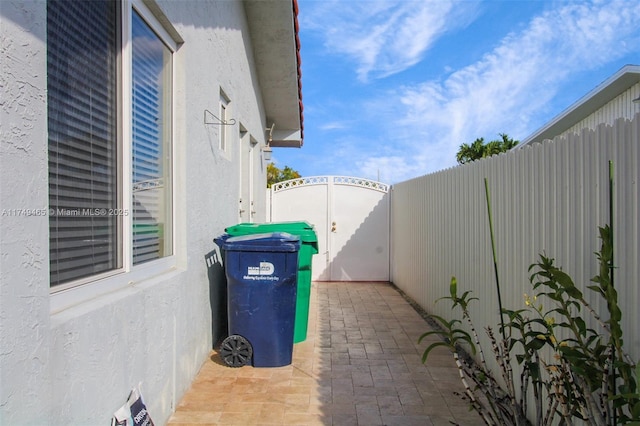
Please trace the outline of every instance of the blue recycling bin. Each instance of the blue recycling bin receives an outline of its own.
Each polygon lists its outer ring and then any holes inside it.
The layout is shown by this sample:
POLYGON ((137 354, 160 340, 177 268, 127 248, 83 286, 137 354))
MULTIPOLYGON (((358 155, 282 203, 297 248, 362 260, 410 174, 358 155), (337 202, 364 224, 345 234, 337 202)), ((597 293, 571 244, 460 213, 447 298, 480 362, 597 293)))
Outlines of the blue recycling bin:
POLYGON ((255 367, 277 367, 291 364, 292 359, 297 287, 298 253, 300 248, 300 240, 298 236, 286 233, 275 232, 234 237, 223 235, 214 240, 224 253, 224 267, 227 280, 228 325, 229 336, 221 344, 219 353, 224 362, 231 367, 238 367, 251 363, 255 367))

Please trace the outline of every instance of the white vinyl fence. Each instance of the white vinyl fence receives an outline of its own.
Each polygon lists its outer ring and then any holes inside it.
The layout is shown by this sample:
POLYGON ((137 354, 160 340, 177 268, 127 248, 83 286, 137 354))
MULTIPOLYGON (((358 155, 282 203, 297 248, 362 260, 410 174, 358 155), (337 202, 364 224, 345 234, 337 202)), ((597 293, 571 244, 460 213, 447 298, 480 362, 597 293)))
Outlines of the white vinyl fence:
POLYGON ((636 362, 640 357, 640 249, 639 165, 640 155, 640 113, 632 120, 618 120, 613 127, 602 125, 595 130, 529 147, 400 183, 392 187, 391 230, 392 281, 428 312, 450 319, 461 317, 452 311, 449 301, 434 302, 439 298, 449 295, 449 284, 452 276, 457 277, 459 294, 467 290, 480 299, 470 305, 472 319, 481 337, 485 354, 491 350, 483 328, 490 325, 498 335, 499 312, 489 229, 484 179, 488 181, 496 243, 497 265, 500 281, 503 307, 509 309, 525 308, 524 295, 535 293, 529 281, 528 267, 543 253, 569 274, 600 313, 606 313, 606 305, 586 288, 599 269, 595 253, 600 247, 597 228, 609 223, 609 161, 613 161, 614 179, 614 243, 615 283, 622 311, 625 348, 636 362))

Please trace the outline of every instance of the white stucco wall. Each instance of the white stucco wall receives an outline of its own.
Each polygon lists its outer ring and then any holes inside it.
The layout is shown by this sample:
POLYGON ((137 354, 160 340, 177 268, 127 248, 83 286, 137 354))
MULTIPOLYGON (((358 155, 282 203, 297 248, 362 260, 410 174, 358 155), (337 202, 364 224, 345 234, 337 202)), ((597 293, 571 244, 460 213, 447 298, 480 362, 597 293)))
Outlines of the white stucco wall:
POLYGON ((176 54, 175 134, 176 266, 147 279, 138 279, 109 294, 96 294, 70 306, 60 302, 52 313, 49 279, 48 217, 12 215, 11 209, 46 209, 48 203, 46 75, 46 2, 0 2, 1 13, 0 144, 0 209, 4 209, 0 221, 0 424, 108 424, 113 412, 123 403, 131 387, 141 382, 143 394, 155 424, 164 424, 212 348, 212 316, 210 286, 205 255, 214 249, 212 239, 237 220, 239 183, 238 124, 229 128, 231 150, 225 154, 218 149, 218 126, 203 124, 204 110, 217 111, 221 87, 230 99, 230 115, 259 142, 254 151, 257 222, 264 219, 266 164, 260 156, 260 146, 264 144, 264 113, 261 107, 244 10, 240 2, 183 2, 159 1, 159 5, 184 41, 176 54))
POLYGON ((49 368, 51 359, 48 275, 48 218, 44 216, 32 216, 20 215, 10 209, 45 209, 48 203, 46 134, 46 52, 43 41, 46 32, 43 5, 32 2, 0 2, 0 67, 0 211, 0 320, 0 424, 34 424, 47 418, 52 379, 49 368))

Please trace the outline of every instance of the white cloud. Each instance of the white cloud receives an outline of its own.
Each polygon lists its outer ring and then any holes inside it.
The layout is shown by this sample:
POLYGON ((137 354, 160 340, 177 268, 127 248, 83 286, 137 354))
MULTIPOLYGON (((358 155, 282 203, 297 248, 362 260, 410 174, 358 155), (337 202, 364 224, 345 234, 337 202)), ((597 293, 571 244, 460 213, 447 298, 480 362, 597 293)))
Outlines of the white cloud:
MULTIPOLYGON (((393 183, 455 165, 455 154, 460 144, 471 142, 478 137, 493 139, 504 131, 514 138, 523 138, 568 105, 559 105, 556 99, 560 93, 576 93, 574 100, 584 95, 567 89, 594 70, 601 72, 622 59, 637 57, 640 52, 640 1, 600 1, 590 2, 545 2, 545 10, 524 23, 515 23, 513 31, 492 46, 477 60, 457 69, 446 68, 447 76, 391 89, 392 78, 385 81, 384 93, 374 81, 366 87, 368 100, 345 89, 332 95, 308 118, 329 117, 317 129, 327 132, 305 142, 305 151, 315 144, 324 152, 316 156, 310 155, 304 162, 318 174, 330 173, 364 177, 393 183)), ((300 26, 316 34, 326 34, 326 45, 353 60, 361 78, 384 76, 422 60, 425 53, 439 55, 437 37, 444 32, 451 31, 449 3, 435 4, 383 1, 314 1, 303 4, 305 21, 300 26), (430 19, 442 20, 422 34, 419 23, 430 19)), ((416 74, 421 68, 416 67, 411 77, 411 81, 420 81, 416 74)), ((454 2, 454 10, 473 2, 454 2)), ((467 11, 467 23, 471 12, 467 11)))
POLYGON ((403 71, 419 62, 438 37, 452 28, 457 28, 467 22, 469 18, 462 18, 478 7, 472 2, 396 0, 348 1, 339 0, 307 3, 309 15, 304 19, 303 26, 308 29, 324 32, 326 48, 333 53, 346 56, 356 63, 356 71, 360 81, 367 81, 370 77, 381 78, 403 71))
POLYGON ((324 130, 336 130, 349 128, 350 124, 350 123, 343 121, 333 121, 331 122, 326 122, 320 126, 319 125, 319 129, 324 130))
POLYGON ((586 70, 596 68, 622 57, 632 51, 640 52, 640 2, 620 1, 616 2, 574 3, 557 3, 557 7, 533 18, 523 30, 509 34, 499 45, 476 62, 452 73, 444 81, 428 81, 414 86, 398 88, 395 92, 387 93, 371 106, 391 124, 384 131, 384 147, 378 155, 372 154, 357 162, 362 172, 371 175, 375 168, 389 167, 394 181, 441 169, 455 164, 455 153, 461 143, 473 141, 477 137, 496 138, 501 131, 515 137, 523 137, 535 129, 531 129, 529 119, 540 114, 553 99, 563 85, 571 84, 572 76, 586 70), (389 140, 393 140, 394 150, 389 152, 389 140), (399 103, 389 104, 388 99, 399 99, 399 103))

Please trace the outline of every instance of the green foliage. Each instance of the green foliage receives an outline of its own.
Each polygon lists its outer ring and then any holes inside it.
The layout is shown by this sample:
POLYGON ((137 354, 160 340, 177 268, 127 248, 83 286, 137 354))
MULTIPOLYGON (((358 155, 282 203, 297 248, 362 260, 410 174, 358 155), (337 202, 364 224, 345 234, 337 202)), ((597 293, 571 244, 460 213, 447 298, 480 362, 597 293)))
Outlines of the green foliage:
POLYGON ((292 179, 300 178, 301 176, 299 173, 288 166, 286 166, 282 169, 280 169, 273 163, 269 163, 267 166, 267 188, 276 183, 281 182, 292 179))
MULTIPOLYGON (((432 335, 437 335, 442 339, 431 344, 425 351, 422 358, 422 362, 424 363, 432 349, 439 346, 443 346, 448 348, 455 353, 459 344, 467 344, 474 355, 476 350, 470 335, 464 330, 455 326, 462 321, 456 319, 448 321, 441 317, 436 315, 429 315, 432 319, 438 322, 440 328, 423 334, 419 337, 419 344, 425 338, 432 335)), ((468 303, 477 298, 469 298, 470 291, 465 292, 462 296, 457 297, 457 281, 455 277, 452 277, 450 288, 451 297, 441 298, 453 301, 452 309, 459 305, 466 313, 468 303)))
POLYGON ((459 328, 455 328, 456 323, 457 324, 461 322, 458 320, 446 321, 444 318, 434 315, 430 317, 439 322, 441 329, 427 332, 420 336, 419 343, 425 338, 431 335, 438 335, 444 340, 440 341, 437 341, 428 346, 423 354, 422 361, 425 362, 431 350, 439 346, 443 346, 449 348, 452 352, 456 352, 456 347, 460 342, 468 343, 473 353, 475 354, 475 347, 472 342, 471 337, 467 332, 459 328))
POLYGON ((489 142, 485 143, 483 138, 478 138, 471 144, 464 143, 460 146, 456 156, 457 161, 460 165, 483 158, 495 155, 510 150, 520 142, 511 138, 506 134, 499 134, 501 139, 493 140, 489 142))
MULTIPOLYGON (((536 406, 534 423, 538 425, 571 424, 579 419, 593 425, 640 424, 640 390, 637 381, 640 376, 640 366, 632 361, 624 352, 621 322, 622 316, 613 282, 613 249, 611 228, 600 227, 601 250, 595 254, 599 262, 599 274, 591 280, 596 284, 587 287, 606 302, 609 319, 603 320, 589 304, 570 276, 555 265, 553 259, 540 255, 539 260, 530 266, 530 282, 534 291, 533 296, 525 295, 525 308, 517 310, 504 309, 503 314, 507 320, 501 328, 505 336, 501 342, 496 342, 491 329, 487 328, 492 344, 492 349, 507 389, 495 389, 498 385, 482 359, 480 364, 470 364, 460 366, 465 375, 476 382, 475 392, 483 393, 489 404, 473 403, 473 398, 466 396, 487 424, 529 424, 526 419, 528 394, 532 390, 536 406), (516 392, 511 367, 512 357, 520 368, 520 389, 516 392), (587 314, 593 318, 594 328, 589 327, 583 317, 587 314), (542 301, 548 304, 547 310, 542 301)), ((424 334, 438 334, 446 340, 440 344, 458 352, 461 346, 453 346, 458 342, 468 343, 476 351, 467 332, 454 328, 460 321, 447 321, 438 317, 434 317, 444 329, 424 334)), ((468 312, 469 291, 457 296, 457 284, 454 277, 450 286, 451 297, 442 298, 452 301, 452 308, 459 307, 473 329, 468 312)), ((437 344, 433 342, 423 356, 423 363, 427 360, 429 352, 437 344)))

